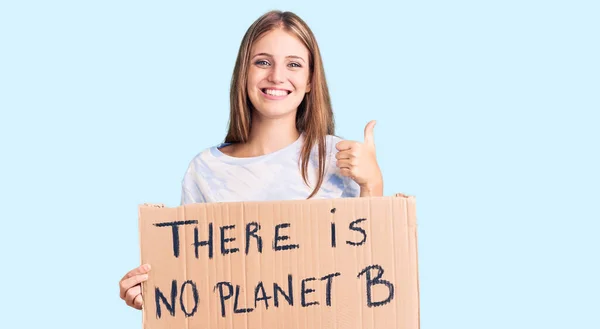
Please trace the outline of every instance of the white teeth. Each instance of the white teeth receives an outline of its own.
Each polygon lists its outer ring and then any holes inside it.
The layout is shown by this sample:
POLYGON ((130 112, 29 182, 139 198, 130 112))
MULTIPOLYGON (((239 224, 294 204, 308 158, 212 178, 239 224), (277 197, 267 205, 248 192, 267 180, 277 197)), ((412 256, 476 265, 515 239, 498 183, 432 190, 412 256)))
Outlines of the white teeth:
POLYGON ((289 93, 286 91, 282 90, 278 90, 266 89, 265 92, 270 95, 275 96, 285 96, 289 93))

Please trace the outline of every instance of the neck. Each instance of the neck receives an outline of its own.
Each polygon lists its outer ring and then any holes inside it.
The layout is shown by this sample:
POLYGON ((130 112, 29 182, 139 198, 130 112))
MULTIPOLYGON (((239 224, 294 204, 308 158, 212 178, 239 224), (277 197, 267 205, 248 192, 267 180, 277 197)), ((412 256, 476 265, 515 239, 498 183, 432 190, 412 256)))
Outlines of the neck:
POLYGON ((296 129, 295 120, 295 114, 293 117, 277 118, 273 119, 269 118, 265 118, 258 115, 253 115, 252 122, 252 128, 249 139, 245 146, 245 153, 251 156, 258 156, 268 154, 279 150, 295 142, 300 137, 300 132, 296 129))

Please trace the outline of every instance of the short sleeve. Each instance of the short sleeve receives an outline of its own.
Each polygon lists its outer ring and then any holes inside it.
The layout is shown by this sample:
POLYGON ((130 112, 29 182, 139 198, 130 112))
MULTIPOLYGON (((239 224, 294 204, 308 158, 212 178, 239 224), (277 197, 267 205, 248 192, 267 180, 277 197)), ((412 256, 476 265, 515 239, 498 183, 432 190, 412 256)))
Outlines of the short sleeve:
POLYGON ((181 192, 181 205, 191 204, 196 203, 206 203, 206 198, 203 194, 200 188, 200 182, 198 182, 198 174, 195 170, 193 164, 190 164, 186 172, 182 181, 181 192))
POLYGON ((196 203, 202 203, 206 202, 205 199, 198 189, 193 189, 195 190, 191 191, 184 185, 182 186, 181 197, 181 205, 191 204, 196 203))

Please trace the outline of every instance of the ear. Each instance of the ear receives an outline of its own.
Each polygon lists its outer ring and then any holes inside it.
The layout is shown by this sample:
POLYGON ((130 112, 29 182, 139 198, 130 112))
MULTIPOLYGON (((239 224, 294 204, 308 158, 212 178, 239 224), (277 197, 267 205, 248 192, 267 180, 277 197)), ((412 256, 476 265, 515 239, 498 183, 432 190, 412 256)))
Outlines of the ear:
POLYGON ((312 90, 311 89, 312 84, 310 80, 309 80, 306 87, 306 92, 304 93, 308 93, 312 90))

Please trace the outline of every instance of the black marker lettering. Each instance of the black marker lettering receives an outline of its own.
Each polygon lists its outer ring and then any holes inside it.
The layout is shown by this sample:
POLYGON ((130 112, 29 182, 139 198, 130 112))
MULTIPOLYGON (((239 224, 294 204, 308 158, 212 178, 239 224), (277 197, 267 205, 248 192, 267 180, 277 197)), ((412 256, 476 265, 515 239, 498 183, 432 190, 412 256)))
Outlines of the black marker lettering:
POLYGON ((198 293, 196 285, 193 281, 189 280, 185 282, 184 283, 181 288, 180 300, 181 308, 186 317, 190 317, 194 315, 197 310, 198 302, 199 296, 198 298, 198 293), (187 284, 191 285, 192 292, 193 296, 194 305, 192 310, 191 312, 187 312, 187 310, 184 304, 184 296, 185 288, 187 284))
POLYGON ((314 289, 306 289, 306 283, 312 281, 316 280, 316 278, 307 278, 302 280, 301 285, 301 301, 302 307, 307 307, 313 305, 318 305, 319 303, 315 301, 307 303, 306 300, 305 295, 315 291, 314 289))
POLYGON ((273 297, 268 296, 266 293, 264 286, 262 282, 259 282, 255 289, 254 295, 255 301, 255 309, 257 306, 258 301, 264 301, 265 305, 265 307, 267 310, 269 306, 267 301, 273 297), (259 290, 262 295, 261 297, 257 296, 259 295, 259 290))
POLYGON ((394 288, 393 284, 386 280, 382 280, 381 277, 383 276, 384 272, 383 268, 379 265, 372 265, 367 267, 360 272, 357 277, 359 277, 364 274, 366 275, 367 299, 367 303, 368 307, 376 307, 384 305, 390 302, 394 297, 394 288), (372 297, 372 286, 377 284, 381 284, 385 285, 388 289, 389 293, 388 297, 384 300, 377 302, 373 302, 372 297), (377 270, 377 274, 375 278, 371 278, 371 272, 372 268, 377 270))
POLYGON ((337 272, 325 276, 321 278, 321 281, 327 279, 326 290, 326 304, 327 306, 331 306, 331 292, 332 282, 333 278, 342 275, 338 272, 337 272))
POLYGON ((274 306, 277 307, 279 306, 279 302, 278 293, 281 293, 284 297, 290 306, 293 306, 293 293, 292 276, 290 273, 288 276, 288 294, 286 294, 280 286, 276 283, 273 284, 274 288, 274 306))
POLYGON ((171 289, 170 304, 167 299, 158 287, 155 287, 156 314, 157 318, 161 318, 162 314, 160 302, 161 301, 164 303, 166 308, 169 312, 171 316, 175 316, 175 306, 177 291, 177 281, 173 280, 171 285, 171 289))
POLYGON ((228 242, 235 241, 235 238, 225 238, 225 230, 234 229, 236 225, 230 225, 226 226, 220 227, 221 237, 221 253, 224 255, 231 253, 234 253, 239 251, 239 249, 237 248, 226 249, 225 245, 228 242))
POLYGON ((208 226, 208 239, 204 241, 199 241, 199 234, 198 229, 196 226, 194 229, 194 242, 193 244, 195 248, 195 257, 198 258, 199 256, 199 252, 198 250, 200 246, 208 246, 208 249, 209 259, 213 259, 213 223, 209 223, 208 226))
POLYGON ((173 252, 175 257, 178 258, 180 252, 179 241, 179 234, 178 227, 182 225, 187 225, 196 224, 199 222, 196 220, 190 220, 186 221, 177 221, 173 222, 155 223, 154 225, 157 227, 172 227, 172 232, 173 252))
POLYGON ((238 285, 236 285, 235 299, 234 304, 234 313, 238 314, 241 313, 248 313, 253 311, 253 309, 251 308, 238 309, 238 302, 239 298, 240 286, 238 285))
POLYGON ((336 246, 336 227, 335 223, 332 222, 331 225, 331 245, 334 249, 336 246))
POLYGON ((233 296, 233 287, 231 283, 224 281, 216 284, 214 290, 218 289, 219 291, 219 295, 221 306, 221 311, 222 317, 225 317, 226 313, 225 306, 225 301, 229 299, 233 296), (228 292, 226 296, 224 293, 223 288, 225 285, 228 289, 228 292))
POLYGON ((257 222, 251 222, 247 224, 246 229, 246 242, 245 251, 246 255, 248 254, 250 243, 250 237, 254 237, 255 238, 257 242, 257 246, 259 253, 262 253, 262 238, 258 235, 256 234, 261 227, 260 226, 257 222))
POLYGON ((349 241, 347 241, 347 244, 355 246, 359 246, 365 243, 367 236, 365 230, 359 227, 355 226, 361 222, 366 220, 366 218, 362 218, 354 221, 350 223, 349 228, 351 230, 359 232, 363 235, 363 239, 359 242, 358 243, 349 241))
POLYGON ((278 251, 282 250, 286 250, 295 249, 299 247, 299 245, 295 244, 291 244, 280 246, 278 245, 278 241, 285 241, 289 239, 290 239, 288 235, 279 236, 279 231, 281 228, 285 228, 290 227, 290 223, 281 223, 283 224, 278 224, 275 228, 275 236, 274 240, 273 245, 274 250, 278 251))

